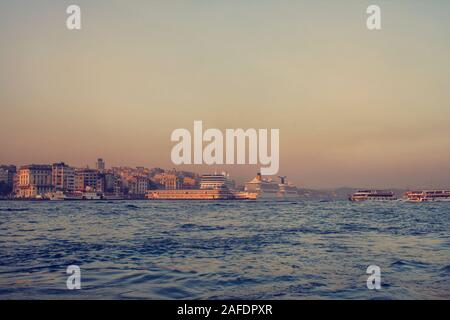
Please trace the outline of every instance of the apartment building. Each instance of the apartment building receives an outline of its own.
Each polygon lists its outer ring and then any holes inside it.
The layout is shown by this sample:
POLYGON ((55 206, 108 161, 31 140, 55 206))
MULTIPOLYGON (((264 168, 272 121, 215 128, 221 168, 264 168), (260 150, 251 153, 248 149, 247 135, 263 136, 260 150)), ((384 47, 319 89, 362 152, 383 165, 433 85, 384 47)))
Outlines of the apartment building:
POLYGON ((128 179, 128 192, 130 195, 139 196, 145 196, 146 193, 148 188, 149 180, 147 177, 141 176, 135 176, 128 179))
POLYGON ((47 193, 53 191, 52 180, 52 166, 48 165, 37 165, 33 164, 20 167, 18 174, 17 196, 21 198, 36 198, 42 196, 47 193))
POLYGON ((82 169, 75 169, 75 190, 78 191, 94 190, 98 192, 103 192, 104 187, 104 183, 101 178, 99 172, 95 169, 84 168, 82 169))
POLYGON ((52 165, 52 183, 56 191, 64 191, 73 192, 75 189, 75 169, 62 162, 60 163, 56 163, 52 165))

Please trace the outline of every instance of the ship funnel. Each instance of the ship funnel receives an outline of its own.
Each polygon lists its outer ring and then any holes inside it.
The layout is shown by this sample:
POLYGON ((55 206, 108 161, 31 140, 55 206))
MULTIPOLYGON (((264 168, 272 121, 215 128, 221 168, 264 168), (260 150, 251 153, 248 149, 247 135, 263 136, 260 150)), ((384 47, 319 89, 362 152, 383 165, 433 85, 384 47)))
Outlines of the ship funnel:
POLYGON ((281 183, 281 184, 285 184, 285 182, 287 177, 285 176, 279 176, 281 183))
POLYGON ((257 175, 257 177, 256 177, 258 181, 262 181, 262 178, 261 173, 258 172, 257 175))

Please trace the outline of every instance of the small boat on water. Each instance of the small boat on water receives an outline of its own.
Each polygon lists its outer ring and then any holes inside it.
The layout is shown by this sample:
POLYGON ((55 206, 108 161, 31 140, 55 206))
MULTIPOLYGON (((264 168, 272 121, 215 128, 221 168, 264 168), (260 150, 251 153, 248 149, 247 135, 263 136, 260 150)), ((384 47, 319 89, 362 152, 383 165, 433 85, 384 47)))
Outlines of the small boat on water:
POLYGON ((387 201, 398 200, 398 199, 392 191, 379 190, 362 190, 357 192, 350 196, 349 197, 349 201, 355 202, 368 201, 387 201))

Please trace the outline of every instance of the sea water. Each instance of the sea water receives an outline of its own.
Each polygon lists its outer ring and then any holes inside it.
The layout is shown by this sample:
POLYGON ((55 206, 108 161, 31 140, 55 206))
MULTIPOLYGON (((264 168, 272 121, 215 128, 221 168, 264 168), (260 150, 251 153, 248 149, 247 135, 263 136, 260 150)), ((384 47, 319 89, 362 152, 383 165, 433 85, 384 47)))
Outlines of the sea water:
POLYGON ((0 299, 279 299, 450 299, 450 203, 407 203, 398 201, 377 203, 352 203, 345 201, 309 201, 295 200, 275 202, 253 201, 209 201, 201 202, 179 201, 114 201, 44 202, 0 201, 0 299), (66 271, 70 265, 79 266, 81 274, 81 290, 68 290, 66 283, 69 276, 66 271), (379 266, 381 273, 381 290, 369 290, 366 283, 369 276, 366 272, 369 265, 379 266))

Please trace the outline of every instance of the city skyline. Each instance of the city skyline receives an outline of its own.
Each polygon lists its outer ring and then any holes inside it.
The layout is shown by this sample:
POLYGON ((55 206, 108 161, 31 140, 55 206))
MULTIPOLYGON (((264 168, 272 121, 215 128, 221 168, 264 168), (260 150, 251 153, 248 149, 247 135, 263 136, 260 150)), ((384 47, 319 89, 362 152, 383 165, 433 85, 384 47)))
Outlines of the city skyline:
MULTIPOLYGON (((24 167, 33 166, 47 166, 51 167, 57 165, 63 165, 76 170, 95 170, 99 172, 113 172, 115 169, 128 170, 126 169, 151 171, 160 169, 167 173, 185 173, 194 174, 198 176, 212 174, 229 174, 232 179, 239 185, 243 185, 256 175, 260 173, 256 165, 245 165, 245 167, 255 167, 255 171, 248 176, 234 176, 231 172, 226 170, 227 167, 234 167, 234 165, 209 166, 205 165, 185 165, 169 167, 154 166, 148 165, 133 165, 119 164, 111 165, 103 158, 96 158, 96 161, 92 161, 83 165, 78 165, 65 161, 51 161, 47 163, 37 163, 29 162, 18 165, 13 163, 0 163, 1 167, 13 166, 18 170, 24 167), (199 167, 206 168, 206 170, 198 170, 199 167), (99 168, 99 160, 102 164, 99 168)), ((364 190, 362 189, 405 190, 437 190, 439 189, 446 190, 450 189, 450 187, 422 186, 391 186, 385 185, 381 187, 376 187, 369 185, 342 185, 331 187, 317 187, 305 185, 297 185, 297 187, 305 189, 330 190, 345 188, 364 190)), ((266 176, 270 179, 276 180, 280 177, 284 177, 291 183, 297 184, 290 177, 283 175, 275 175, 271 176, 266 176)))
POLYGON ((176 1, 169 2, 135 1, 133 7, 121 1, 77 1, 82 10, 83 28, 79 31, 67 31, 65 24, 67 1, 41 1, 33 4, 20 0, 0 3, 0 44, 2 48, 0 63, 0 164, 50 163, 63 161, 77 167, 84 167, 99 155, 107 159, 109 167, 121 165, 172 168, 203 173, 224 170, 243 181, 253 176, 261 166, 174 166, 169 158, 172 145, 170 134, 174 129, 190 127, 194 120, 203 120, 209 128, 280 128, 280 175, 286 175, 298 186, 311 188, 360 187, 387 188, 450 188, 450 93, 446 88, 450 80, 450 48, 448 12, 450 4, 444 1, 376 1, 382 8, 383 30, 374 32, 367 31, 365 10, 371 1, 348 1, 344 3, 273 1, 224 2, 176 1))

